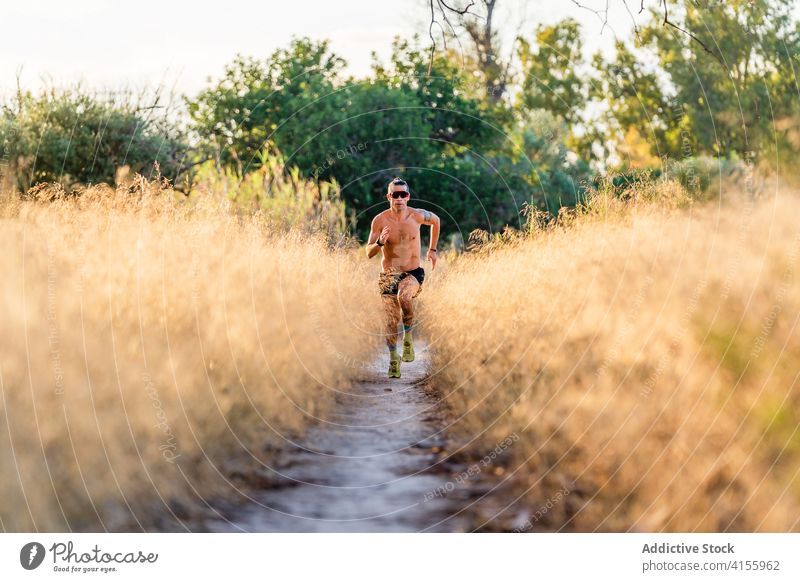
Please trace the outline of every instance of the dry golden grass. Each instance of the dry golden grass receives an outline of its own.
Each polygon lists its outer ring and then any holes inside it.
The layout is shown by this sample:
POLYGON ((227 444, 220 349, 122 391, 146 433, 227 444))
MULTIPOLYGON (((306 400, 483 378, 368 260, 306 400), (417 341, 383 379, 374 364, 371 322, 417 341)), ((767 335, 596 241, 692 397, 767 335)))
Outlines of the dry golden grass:
MULTIPOLYGON (((0 527, 6 531, 182 529, 181 521, 219 495, 234 499, 242 481, 228 478, 272 460, 269 452, 301 434, 332 398, 330 387, 342 388, 359 372, 357 363, 377 345, 373 327, 380 324, 380 305, 366 261, 349 249, 331 250, 320 236, 287 233, 279 238, 264 228, 264 216, 233 213, 225 200, 213 199, 181 202, 158 185, 142 183, 137 193, 95 187, 76 199, 43 190, 38 198, 55 198, 47 202, 6 197, 0 209, 0 270, 3 274, 0 299, 0 474, 0 527)), ((262 479, 275 476, 262 468, 262 479)))
POLYGON ((564 227, 540 229, 490 251, 458 258, 427 291, 423 317, 432 340, 434 384, 442 390, 456 415, 453 430, 467 441, 466 449, 481 455, 514 432, 521 437, 504 455, 507 482, 521 498, 512 513, 521 529, 580 531, 800 531, 800 391, 798 387, 800 288, 800 199, 772 192, 757 199, 676 210, 686 204, 679 192, 666 193, 668 204, 653 204, 646 195, 633 206, 598 195, 564 227))

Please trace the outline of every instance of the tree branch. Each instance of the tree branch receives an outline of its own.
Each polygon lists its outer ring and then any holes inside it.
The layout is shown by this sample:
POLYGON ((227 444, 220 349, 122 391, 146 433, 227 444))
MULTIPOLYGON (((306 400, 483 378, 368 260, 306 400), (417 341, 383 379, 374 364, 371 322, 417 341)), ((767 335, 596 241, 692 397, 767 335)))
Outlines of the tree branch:
POLYGON ((469 13, 469 9, 474 5, 474 0, 471 0, 469 5, 468 5, 463 9, 458 9, 452 7, 442 0, 438 0, 439 4, 445 8, 461 16, 465 15, 465 14, 469 13))
POLYGON ((475 5, 475 0, 470 0, 466 7, 460 8, 450 5, 444 0, 430 0, 429 4, 430 6, 431 19, 429 27, 429 36, 431 40, 431 50, 427 75, 431 75, 436 48, 436 42, 433 33, 434 26, 438 26, 442 32, 444 48, 447 49, 446 42, 446 33, 444 28, 437 18, 436 9, 438 8, 439 13, 444 22, 450 29, 454 37, 458 38, 454 28, 448 17, 448 12, 461 17, 468 15, 481 18, 479 15, 469 10, 475 5))
POLYGON ((671 27, 686 35, 701 46, 706 52, 712 56, 727 70, 725 63, 719 55, 713 51, 702 41, 692 33, 669 20, 668 5, 668 0, 660 0, 663 2, 664 14, 663 24, 671 27))
MULTIPOLYGON (((668 0, 659 0, 659 5, 663 6, 663 19, 662 24, 670 27, 676 30, 698 44, 707 53, 713 57, 727 70, 727 67, 720 54, 714 51, 699 38, 689 31, 670 20, 669 13, 668 0)), ((582 9, 590 12, 594 14, 599 18, 603 25, 601 34, 608 22, 609 2, 610 1, 606 0, 605 9, 597 10, 583 4, 577 0, 571 0, 573 4, 582 9)), ((623 5, 630 16, 637 38, 640 39, 639 30, 629 6, 627 0, 622 0, 623 5)), ((639 15, 645 10, 645 0, 640 0, 639 15)))

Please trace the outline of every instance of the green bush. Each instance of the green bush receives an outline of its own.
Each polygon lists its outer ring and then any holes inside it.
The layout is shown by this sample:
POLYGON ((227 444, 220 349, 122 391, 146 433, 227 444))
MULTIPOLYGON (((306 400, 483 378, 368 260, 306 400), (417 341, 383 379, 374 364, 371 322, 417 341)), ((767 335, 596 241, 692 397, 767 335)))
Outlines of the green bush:
POLYGON ((37 95, 27 92, 19 92, 14 99, 0 105, 0 144, 7 171, 17 187, 24 191, 39 182, 59 182, 68 186, 78 183, 89 184, 102 182, 113 183, 118 169, 126 167, 130 173, 149 175, 156 173, 156 163, 162 175, 174 179, 180 171, 186 155, 186 149, 176 123, 170 119, 171 112, 160 104, 162 96, 155 94, 148 101, 145 95, 135 96, 129 93, 104 94, 88 92, 80 88, 67 89, 51 89, 37 95))
POLYGON ((702 156, 688 158, 680 160, 670 160, 667 164, 666 172, 667 176, 678 181, 696 200, 705 200, 720 196, 722 184, 728 184, 741 188, 746 188, 749 180, 752 180, 755 167, 747 161, 738 159, 728 159, 702 156))
POLYGON ((197 167, 189 194, 189 200, 200 205, 211 203, 216 206, 220 203, 229 207, 231 211, 247 215, 256 215, 268 232, 287 232, 292 230, 321 235, 332 245, 347 245, 350 241, 348 235, 353 219, 347 214, 337 182, 316 181, 304 178, 296 166, 288 166, 284 157, 271 143, 259 154, 259 168, 241 176, 229 168, 208 162, 197 167))

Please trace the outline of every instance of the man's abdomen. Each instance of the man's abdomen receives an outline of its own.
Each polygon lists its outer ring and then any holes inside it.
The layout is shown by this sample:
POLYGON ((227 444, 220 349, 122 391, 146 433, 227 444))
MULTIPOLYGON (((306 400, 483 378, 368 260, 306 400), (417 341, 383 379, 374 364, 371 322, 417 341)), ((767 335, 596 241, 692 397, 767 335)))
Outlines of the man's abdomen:
POLYGON ((404 246, 390 243, 386 245, 382 257, 382 266, 384 271, 391 269, 396 270, 408 271, 419 267, 421 262, 420 257, 421 252, 418 241, 417 244, 409 248, 404 246))
POLYGON ((420 267, 421 261, 419 256, 415 256, 404 260, 392 259, 382 259, 382 267, 384 271, 392 270, 401 271, 409 271, 420 267))

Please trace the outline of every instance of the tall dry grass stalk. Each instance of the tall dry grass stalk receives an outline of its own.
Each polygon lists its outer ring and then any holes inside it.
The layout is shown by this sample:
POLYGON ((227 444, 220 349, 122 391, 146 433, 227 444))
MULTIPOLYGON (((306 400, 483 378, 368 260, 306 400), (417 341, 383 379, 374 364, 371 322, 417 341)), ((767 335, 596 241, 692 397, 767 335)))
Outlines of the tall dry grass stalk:
POLYGON ((423 317, 431 336, 434 383, 443 391, 457 416, 452 429, 465 440, 467 450, 482 454, 513 433, 522 437, 505 452, 505 479, 521 499, 512 512, 523 529, 581 531, 800 531, 800 391, 798 384, 800 353, 800 199, 773 193, 758 200, 674 210, 684 204, 644 205, 622 211, 611 199, 578 214, 566 228, 539 229, 503 248, 460 258, 428 289, 423 317))
POLYGON ((187 203, 155 183, 142 182, 135 192, 94 187, 76 198, 43 189, 29 202, 7 197, 0 212, 1 273, 0 318, 0 527, 6 531, 121 530, 181 530, 185 519, 217 497, 234 498, 243 484, 229 476, 253 471, 265 479, 272 479, 270 452, 299 436, 325 409, 335 388, 341 388, 360 371, 356 365, 377 343, 372 326, 380 321, 380 303, 362 257, 348 250, 331 250, 319 236, 289 233, 278 238, 264 226, 263 216, 242 216, 216 198, 187 203))

